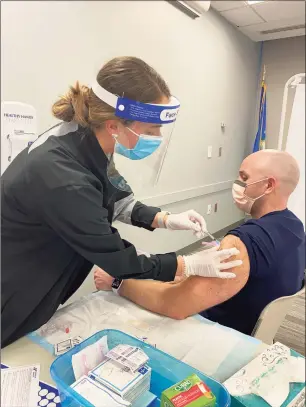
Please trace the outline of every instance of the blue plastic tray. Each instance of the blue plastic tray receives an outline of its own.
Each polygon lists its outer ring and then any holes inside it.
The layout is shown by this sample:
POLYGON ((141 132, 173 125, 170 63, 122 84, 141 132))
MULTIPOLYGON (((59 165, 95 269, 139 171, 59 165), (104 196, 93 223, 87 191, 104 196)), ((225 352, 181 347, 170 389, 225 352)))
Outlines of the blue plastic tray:
MULTIPOLYGON (((149 407, 160 407, 160 398, 162 391, 168 388, 193 373, 196 373, 211 389, 217 399, 216 407, 225 407, 230 406, 231 400, 228 392, 220 383, 188 365, 153 347, 135 338, 120 331, 119 330, 102 330, 81 343, 63 355, 58 357, 52 364, 50 368, 51 375, 58 388, 62 404, 62 407, 95 407, 82 397, 69 386, 75 381, 72 365, 72 355, 101 339, 102 337, 107 336, 110 350, 119 344, 127 344, 141 348, 144 350, 150 359, 149 365, 152 369, 151 385, 150 391, 158 397, 149 407)), ((199 357, 205 357, 200 354, 199 357)))

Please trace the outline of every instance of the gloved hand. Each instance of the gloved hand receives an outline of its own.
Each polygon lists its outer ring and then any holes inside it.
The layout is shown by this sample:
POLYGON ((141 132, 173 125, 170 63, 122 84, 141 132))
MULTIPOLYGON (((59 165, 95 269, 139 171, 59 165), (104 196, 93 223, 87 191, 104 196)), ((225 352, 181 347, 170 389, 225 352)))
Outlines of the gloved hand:
POLYGON ((167 216, 164 223, 166 228, 172 230, 192 230, 198 238, 204 237, 205 233, 207 229, 206 223, 204 218, 194 210, 189 210, 179 214, 175 214, 165 215, 167 216))
POLYGON ((114 278, 107 273, 102 269, 98 267, 97 267, 94 272, 94 280, 97 290, 110 291, 112 290, 112 285, 114 278))
POLYGON ((235 260, 225 263, 220 262, 226 260, 231 257, 240 253, 236 248, 226 249, 218 251, 218 247, 213 247, 213 248, 196 253, 192 255, 187 256, 183 256, 184 264, 185 262, 184 275, 188 277, 195 275, 205 277, 212 277, 224 279, 229 279, 237 277, 234 273, 226 272, 221 271, 242 265, 242 260, 235 260))

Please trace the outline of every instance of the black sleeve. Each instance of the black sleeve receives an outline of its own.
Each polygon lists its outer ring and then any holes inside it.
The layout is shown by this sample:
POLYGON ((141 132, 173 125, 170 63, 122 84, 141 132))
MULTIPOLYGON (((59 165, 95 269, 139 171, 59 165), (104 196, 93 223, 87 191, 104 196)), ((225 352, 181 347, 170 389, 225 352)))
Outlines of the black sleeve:
POLYGON ((161 210, 162 209, 153 207, 147 206, 138 201, 137 201, 133 209, 131 217, 131 221, 132 225, 146 229, 152 231, 155 229, 151 227, 153 221, 155 217, 158 212, 161 212, 161 210))
POLYGON ((134 246, 121 238, 117 230, 110 225, 107 218, 107 210, 102 207, 102 193, 92 186, 74 186, 54 188, 45 196, 41 207, 44 221, 71 247, 84 258, 102 268, 113 277, 125 279, 129 278, 152 279, 163 281, 172 281, 175 277, 177 266, 177 259, 174 253, 153 256, 149 258, 142 256, 138 257, 134 246))

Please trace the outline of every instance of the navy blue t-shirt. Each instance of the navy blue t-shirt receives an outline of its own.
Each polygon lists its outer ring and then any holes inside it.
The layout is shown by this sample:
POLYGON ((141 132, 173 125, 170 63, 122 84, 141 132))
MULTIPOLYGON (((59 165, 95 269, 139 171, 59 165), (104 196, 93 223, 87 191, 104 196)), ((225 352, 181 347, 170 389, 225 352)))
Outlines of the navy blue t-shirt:
POLYGON ((305 234, 302 222, 289 210, 272 212, 259 219, 253 219, 232 230, 228 234, 239 237, 247 249, 250 261, 250 273, 248 282, 242 290, 226 302, 211 308, 201 313, 206 318, 250 335, 262 311, 266 305, 277 298, 294 294, 300 290, 303 285, 305 265, 305 234))

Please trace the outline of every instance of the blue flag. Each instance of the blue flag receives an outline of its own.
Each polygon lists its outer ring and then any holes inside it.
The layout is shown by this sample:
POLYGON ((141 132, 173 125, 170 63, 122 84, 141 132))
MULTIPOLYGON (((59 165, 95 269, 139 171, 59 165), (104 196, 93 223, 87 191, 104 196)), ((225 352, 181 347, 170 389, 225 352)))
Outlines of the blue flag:
POLYGON ((259 121, 258 128, 255 139, 253 149, 253 153, 263 149, 265 149, 266 133, 266 85, 264 81, 263 80, 261 87, 261 96, 260 100, 259 117, 259 121))

